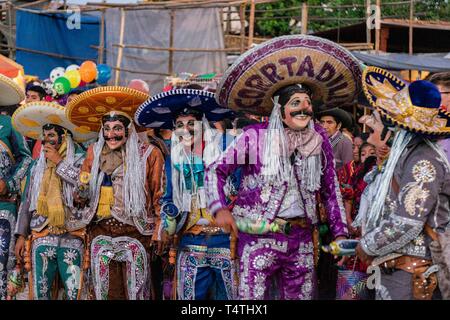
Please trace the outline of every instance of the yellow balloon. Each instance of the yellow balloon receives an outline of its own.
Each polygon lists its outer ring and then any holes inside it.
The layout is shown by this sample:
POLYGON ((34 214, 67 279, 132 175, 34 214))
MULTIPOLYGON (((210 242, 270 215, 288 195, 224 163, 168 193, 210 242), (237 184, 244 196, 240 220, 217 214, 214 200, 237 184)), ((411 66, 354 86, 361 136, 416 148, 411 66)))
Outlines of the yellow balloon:
POLYGON ((68 70, 64 75, 69 81, 72 89, 78 87, 81 81, 81 77, 79 71, 77 70, 68 70))

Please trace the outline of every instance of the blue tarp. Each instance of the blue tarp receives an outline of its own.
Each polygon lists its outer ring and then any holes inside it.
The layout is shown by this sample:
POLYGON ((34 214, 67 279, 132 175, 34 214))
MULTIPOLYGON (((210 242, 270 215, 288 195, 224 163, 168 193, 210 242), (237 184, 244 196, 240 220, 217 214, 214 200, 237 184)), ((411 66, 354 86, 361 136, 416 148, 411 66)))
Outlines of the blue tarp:
POLYGON ((378 67, 391 70, 418 70, 434 72, 444 72, 450 70, 450 59, 446 58, 421 54, 411 55, 404 53, 383 53, 379 55, 359 52, 353 52, 353 54, 360 60, 367 65, 377 66, 378 67))
POLYGON ((42 79, 48 78, 51 70, 56 67, 66 67, 71 64, 80 64, 86 60, 92 60, 96 61, 98 56, 98 50, 89 46, 98 46, 100 34, 100 20, 98 16, 82 14, 80 20, 80 28, 75 28, 71 29, 66 25, 69 18, 69 26, 73 26, 72 22, 75 21, 73 14, 46 14, 26 12, 18 10, 16 18, 16 47, 17 45, 16 61, 23 66, 26 74, 35 75, 42 79), (20 50, 20 48, 28 49, 58 54, 71 57, 77 57, 82 59, 64 59, 20 50))

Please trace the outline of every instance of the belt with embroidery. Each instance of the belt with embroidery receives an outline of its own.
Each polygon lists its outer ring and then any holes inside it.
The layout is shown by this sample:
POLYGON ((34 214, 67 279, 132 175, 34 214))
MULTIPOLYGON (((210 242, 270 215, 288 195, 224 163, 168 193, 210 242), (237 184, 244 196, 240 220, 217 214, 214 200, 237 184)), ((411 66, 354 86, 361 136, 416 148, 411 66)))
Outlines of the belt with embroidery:
POLYGON ((184 233, 189 234, 193 234, 197 235, 202 233, 210 235, 217 234, 223 232, 222 228, 216 226, 206 225, 194 225, 194 226, 184 232, 184 233))
POLYGON ((59 235, 67 233, 69 231, 64 227, 59 227, 48 225, 48 228, 49 234, 55 235, 59 235))

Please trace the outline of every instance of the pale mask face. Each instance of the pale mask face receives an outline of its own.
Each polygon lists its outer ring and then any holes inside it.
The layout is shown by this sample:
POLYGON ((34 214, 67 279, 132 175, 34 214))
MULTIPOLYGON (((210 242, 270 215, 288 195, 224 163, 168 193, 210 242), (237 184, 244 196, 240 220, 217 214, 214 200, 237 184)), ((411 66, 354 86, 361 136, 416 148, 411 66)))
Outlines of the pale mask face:
POLYGON ((127 139, 125 132, 125 128, 124 124, 120 121, 116 120, 117 121, 106 121, 103 126, 103 132, 105 141, 108 146, 112 151, 119 148, 126 143, 127 139))
POLYGON ((181 116, 177 117, 175 124, 175 133, 179 138, 180 142, 187 147, 193 146, 195 141, 201 139, 201 131, 202 133, 201 121, 198 121, 195 117, 191 115, 181 116))
POLYGON ((372 115, 366 115, 360 118, 359 121, 362 124, 364 124, 370 128, 371 132, 367 141, 369 143, 373 145, 376 149, 380 149, 386 146, 389 139, 393 133, 389 130, 386 135, 384 139, 380 138, 384 128, 384 125, 381 120, 379 113, 375 110, 372 115))
POLYGON ((43 138, 42 143, 43 145, 48 144, 52 145, 57 151, 60 148, 63 136, 61 138, 54 128, 53 128, 49 130, 43 130, 43 138))
POLYGON ((313 115, 312 105, 311 100, 308 94, 304 93, 296 93, 291 96, 289 100, 284 107, 284 115, 283 122, 290 128, 294 130, 301 130, 307 127, 313 115))

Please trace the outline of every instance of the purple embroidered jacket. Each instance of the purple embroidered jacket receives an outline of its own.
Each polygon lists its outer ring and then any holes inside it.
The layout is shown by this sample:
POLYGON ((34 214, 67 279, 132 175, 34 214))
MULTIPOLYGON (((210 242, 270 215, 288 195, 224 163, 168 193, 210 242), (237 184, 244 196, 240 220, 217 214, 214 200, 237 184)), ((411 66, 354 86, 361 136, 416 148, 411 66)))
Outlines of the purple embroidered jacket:
MULTIPOLYGON (((225 189, 227 177, 241 167, 241 183, 235 204, 233 208, 233 215, 237 217, 243 217, 255 220, 264 219, 271 222, 276 218, 287 190, 287 182, 275 182, 270 184, 264 183, 264 178, 261 172, 262 168, 261 151, 264 144, 265 132, 269 123, 262 123, 246 127, 243 132, 222 154, 219 158, 206 169, 206 184, 208 205, 210 211, 213 215, 220 209, 227 207, 225 189)), ((332 148, 325 131, 320 125, 315 124, 315 129, 322 137, 322 174, 318 190, 310 191, 300 187, 300 193, 308 222, 315 225, 318 221, 316 210, 316 192, 320 192, 321 197, 326 209, 329 224, 334 237, 347 236, 347 229, 345 215, 336 175, 332 148)), ((297 183, 301 186, 300 177, 296 175, 297 183)))

